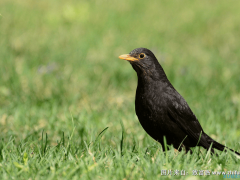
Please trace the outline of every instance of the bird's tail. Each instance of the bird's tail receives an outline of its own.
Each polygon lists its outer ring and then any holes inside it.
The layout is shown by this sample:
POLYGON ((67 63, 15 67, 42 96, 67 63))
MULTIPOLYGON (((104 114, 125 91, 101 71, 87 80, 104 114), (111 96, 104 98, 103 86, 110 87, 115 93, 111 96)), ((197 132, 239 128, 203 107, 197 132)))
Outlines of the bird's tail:
POLYGON ((213 142, 212 147, 221 151, 223 151, 227 149, 233 152, 238 155, 240 155, 240 153, 229 148, 213 140, 213 142))

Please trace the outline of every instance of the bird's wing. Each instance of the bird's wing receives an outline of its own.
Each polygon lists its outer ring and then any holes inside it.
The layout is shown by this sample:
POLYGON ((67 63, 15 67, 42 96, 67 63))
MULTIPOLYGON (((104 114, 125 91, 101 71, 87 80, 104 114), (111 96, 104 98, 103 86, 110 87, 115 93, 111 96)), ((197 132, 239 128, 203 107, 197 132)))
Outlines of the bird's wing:
POLYGON ((208 147, 210 145, 205 141, 203 140, 202 136, 201 136, 204 132, 199 122, 196 117, 191 110, 187 103, 184 99, 176 90, 172 88, 165 92, 166 104, 167 111, 169 118, 179 126, 186 134, 200 143, 204 146, 208 147))

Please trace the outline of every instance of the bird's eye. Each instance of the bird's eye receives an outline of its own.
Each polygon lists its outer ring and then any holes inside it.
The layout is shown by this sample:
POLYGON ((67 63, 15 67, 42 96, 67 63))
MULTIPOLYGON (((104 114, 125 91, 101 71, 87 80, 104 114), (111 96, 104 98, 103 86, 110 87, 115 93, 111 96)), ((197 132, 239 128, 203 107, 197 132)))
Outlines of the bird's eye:
POLYGON ((142 53, 139 55, 140 59, 142 59, 146 56, 144 55, 146 54, 142 53))

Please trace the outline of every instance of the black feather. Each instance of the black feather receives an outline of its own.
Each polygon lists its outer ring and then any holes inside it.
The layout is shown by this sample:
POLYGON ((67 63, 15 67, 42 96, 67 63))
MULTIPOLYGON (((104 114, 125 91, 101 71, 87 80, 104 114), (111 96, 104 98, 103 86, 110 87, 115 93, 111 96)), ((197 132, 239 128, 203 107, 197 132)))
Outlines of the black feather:
POLYGON ((198 120, 184 99, 175 89, 169 81, 162 67, 159 63, 154 54, 149 50, 145 48, 138 48, 128 54, 138 60, 130 61, 132 66, 137 73, 138 79, 138 84, 136 92, 135 105, 135 111, 142 126, 147 133, 153 138, 158 141, 164 146, 164 136, 165 136, 168 144, 172 144, 175 148, 181 150, 184 145, 188 152, 190 147, 201 146, 207 149, 211 147, 219 150, 224 152, 224 149, 228 149, 234 152, 238 155, 240 155, 239 153, 215 141, 204 132, 198 120), (145 54, 144 58, 139 58, 141 53, 145 54))

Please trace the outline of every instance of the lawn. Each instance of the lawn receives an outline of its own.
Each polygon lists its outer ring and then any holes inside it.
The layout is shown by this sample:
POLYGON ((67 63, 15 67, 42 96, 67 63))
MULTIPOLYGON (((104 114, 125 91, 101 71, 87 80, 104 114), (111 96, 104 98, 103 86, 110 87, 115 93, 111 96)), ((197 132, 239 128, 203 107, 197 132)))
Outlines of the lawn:
POLYGON ((147 135, 139 123, 134 111, 135 92, 137 84, 137 75, 128 62, 118 59, 119 55, 128 53, 135 48, 144 47, 151 49, 157 57, 172 84, 185 99, 199 120, 206 133, 219 142, 240 152, 240 50, 240 1, 189 1, 170 1, 164 0, 158 1, 130 0, 117 1, 49 0, 34 1, 28 0, 0 0, 0 159, 0 179, 125 179, 202 179, 214 179, 225 178, 221 175, 212 175, 212 172, 240 171, 240 159, 230 153, 217 151, 218 155, 212 155, 202 148, 193 148, 193 155, 175 151, 172 146, 168 152, 162 152, 162 146, 147 135), (200 175, 204 169, 211 171, 211 175, 193 176, 194 169, 200 175), (162 175, 164 171, 173 171, 173 175, 162 175), (177 171, 187 174, 184 176, 174 175, 177 171))

